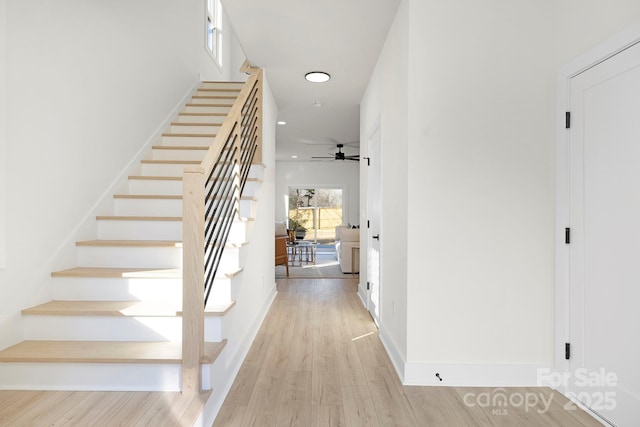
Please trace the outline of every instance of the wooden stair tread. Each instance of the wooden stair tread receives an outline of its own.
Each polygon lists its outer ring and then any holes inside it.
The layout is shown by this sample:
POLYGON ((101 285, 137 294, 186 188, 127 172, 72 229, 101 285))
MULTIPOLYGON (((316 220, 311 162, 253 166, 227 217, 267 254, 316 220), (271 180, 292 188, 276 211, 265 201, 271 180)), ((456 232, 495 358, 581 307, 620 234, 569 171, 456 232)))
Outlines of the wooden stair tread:
POLYGON ((147 180, 170 181, 182 181, 184 177, 180 176, 173 176, 155 175, 157 176, 149 175, 131 175, 127 177, 130 180, 147 180))
POLYGON ((171 247, 182 248, 182 242, 180 241, 145 240, 91 240, 87 241, 80 241, 76 242, 76 246, 106 247, 120 246, 123 247, 171 247))
POLYGON ((157 216, 132 216, 128 215, 124 216, 114 215, 105 215, 103 216, 97 216, 96 219, 99 220, 129 221, 133 220, 134 221, 182 221, 182 217, 172 217, 174 216, 169 217, 157 216))
POLYGON ((234 100, 238 97, 237 96, 229 95, 194 95, 193 94, 192 99, 217 99, 230 100, 234 100))
POLYGON ((241 90, 241 88, 210 88, 200 87, 196 90, 199 91, 208 91, 231 92, 235 92, 239 93, 241 90))
POLYGON ((179 116, 219 116, 219 117, 223 116, 227 116, 227 113, 200 113, 186 112, 183 112, 179 113, 179 116))
MULTIPOLYGON (((174 317, 182 315, 182 308, 181 303, 167 302, 123 301, 76 301, 56 300, 22 310, 22 315, 42 315, 65 316, 105 316, 128 317, 174 317)), ((225 302, 226 303, 209 304, 205 310, 205 315, 213 317, 225 315, 235 304, 235 301, 225 302)))
MULTIPOLYGON (((130 194, 117 194, 112 196, 115 198, 128 199, 163 199, 180 200, 184 199, 182 195, 156 195, 150 194, 146 195, 130 194)), ((252 201, 256 201, 259 199, 254 196, 241 196, 239 200, 252 201)))
POLYGON ((210 104, 190 103, 192 102, 184 104, 188 107, 220 107, 231 108, 233 104, 224 103, 210 104))
MULTIPOLYGON (((76 242, 76 246, 93 247, 155 247, 178 248, 184 247, 182 241, 172 241, 150 240, 90 240, 88 241, 80 241, 76 242)), ((228 242, 224 245, 227 247, 239 248, 248 244, 248 242, 228 242)))
MULTIPOLYGON (((134 363, 179 364, 182 360, 182 342, 150 342, 90 341, 24 341, 0 352, 0 362, 38 363, 134 363)), ((200 362, 207 364, 213 363, 225 346, 227 341, 223 340, 222 342, 205 342, 204 355, 200 362)))
POLYGON ((220 127, 223 125, 219 124, 209 123, 203 122, 199 123, 177 122, 171 122, 171 126, 177 126, 175 127, 185 126, 189 127, 187 126, 199 127, 197 126, 206 127, 212 127, 216 126, 220 127))
POLYGON ((145 159, 140 162, 143 164, 172 164, 170 165, 179 164, 191 165, 196 164, 201 164, 202 162, 198 160, 167 160, 149 159, 145 159))
POLYGON ((174 268, 128 268, 106 267, 77 267, 50 273, 52 277, 89 277, 112 278, 182 278, 182 270, 174 268))
POLYGON ((165 137, 188 137, 207 138, 215 138, 217 134, 199 134, 179 133, 163 133, 162 136, 165 137))
POLYGON ((223 274, 228 278, 232 278, 237 276, 243 272, 243 268, 239 268, 234 271, 226 273, 223 274))
POLYGON ((22 310, 22 314, 27 315, 64 315, 87 316, 107 316, 130 317, 147 317, 151 316, 164 317, 168 316, 175 317, 180 310, 180 304, 171 303, 133 301, 51 301, 49 302, 22 310))
POLYGON ((154 199, 177 200, 182 200, 184 196, 180 195, 155 195, 151 194, 147 195, 129 194, 116 194, 112 197, 118 199, 154 199))
POLYGON ((208 150, 210 146, 181 146, 161 145, 152 146, 152 149, 159 150, 208 150))

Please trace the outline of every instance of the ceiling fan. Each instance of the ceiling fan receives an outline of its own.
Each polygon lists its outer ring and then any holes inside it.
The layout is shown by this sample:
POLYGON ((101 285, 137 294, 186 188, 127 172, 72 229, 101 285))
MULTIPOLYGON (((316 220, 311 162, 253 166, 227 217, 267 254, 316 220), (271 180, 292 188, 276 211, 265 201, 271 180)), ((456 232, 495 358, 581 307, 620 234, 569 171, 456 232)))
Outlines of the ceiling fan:
POLYGON ((344 144, 337 144, 338 152, 335 153, 333 157, 329 157, 327 156, 323 157, 313 156, 310 158, 315 159, 324 159, 343 160, 347 160, 360 161, 359 156, 358 154, 354 155, 347 155, 341 151, 344 146, 344 144))

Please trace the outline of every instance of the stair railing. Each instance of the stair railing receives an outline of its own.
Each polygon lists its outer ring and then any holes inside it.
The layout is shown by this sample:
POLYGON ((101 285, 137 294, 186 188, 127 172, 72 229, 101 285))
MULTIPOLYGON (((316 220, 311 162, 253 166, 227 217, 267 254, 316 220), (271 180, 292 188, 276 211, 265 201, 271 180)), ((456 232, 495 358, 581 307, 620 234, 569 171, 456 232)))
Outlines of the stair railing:
POLYGON ((182 393, 197 394, 201 392, 201 360, 204 355, 204 311, 212 290, 224 249, 234 221, 239 219, 239 201, 252 164, 261 162, 262 107, 262 70, 250 67, 246 61, 241 70, 250 74, 202 162, 197 166, 185 167, 183 179, 183 307, 182 320, 183 324, 182 363, 182 393))

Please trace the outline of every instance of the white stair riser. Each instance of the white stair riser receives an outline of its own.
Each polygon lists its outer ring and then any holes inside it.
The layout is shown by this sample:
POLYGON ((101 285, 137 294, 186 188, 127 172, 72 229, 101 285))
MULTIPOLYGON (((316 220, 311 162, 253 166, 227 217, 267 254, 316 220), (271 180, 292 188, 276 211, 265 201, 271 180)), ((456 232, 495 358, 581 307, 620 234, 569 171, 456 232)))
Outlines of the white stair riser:
POLYGON ((259 196, 259 192, 261 185, 261 183, 256 181, 251 180, 247 180, 245 184, 244 188, 242 192, 242 196, 253 197, 257 197, 259 196))
MULTIPOLYGON (((231 288, 232 278, 219 277, 214 280, 214 282, 209 294, 208 302, 226 302, 231 301, 231 288)), ((220 274, 218 272, 218 277, 220 274)))
POLYGON ((219 342, 224 339, 222 331, 223 331, 222 320, 223 322, 223 316, 206 316, 205 321, 204 338, 205 342, 219 342))
POLYGON ((171 133, 184 134, 217 134, 222 126, 220 125, 209 124, 205 126, 199 125, 173 125, 169 128, 171 133))
POLYGON ((140 179, 128 179, 129 194, 146 195, 183 195, 183 180, 158 180, 150 179, 152 180, 140 179))
POLYGON ((59 277, 53 279, 53 300, 60 300, 84 301, 88 300, 111 301, 173 301, 178 303, 182 302, 182 279, 146 278, 77 278, 59 277))
MULTIPOLYGON (((239 253, 241 250, 241 248, 235 247, 230 246, 225 248, 220 259, 219 269, 219 273, 223 273, 237 270, 241 266, 239 253)), ((209 255, 208 251, 205 256, 209 255)))
POLYGON ((243 86, 244 82, 203 82, 199 89, 228 89, 241 90, 243 86))
POLYGON ((150 221, 128 220, 98 220, 98 239, 105 240, 171 240, 182 241, 182 221, 150 221))
POLYGON ((126 391, 180 391, 181 383, 181 366, 177 364, 108 364, 86 363, 81 364, 61 363, 1 363, 0 368, 0 388, 7 390, 59 390, 126 391))
POLYGON ((230 110, 230 106, 211 106, 197 105, 191 104, 185 107, 184 112, 189 113, 223 113, 227 114, 230 110))
POLYGON ((191 160, 202 161, 206 154, 207 150, 199 150, 167 149, 153 149, 151 155, 153 160, 191 160))
POLYGON ((199 96, 205 96, 203 97, 193 97, 189 103, 196 104, 209 104, 226 106, 231 107, 236 99, 221 98, 217 98, 214 96, 229 96, 227 95, 216 95, 207 94, 203 95, 196 95, 199 96))
POLYGON ((149 317, 97 316, 27 315, 23 317, 24 321, 25 339, 30 340, 70 340, 103 341, 182 341, 182 317, 149 317))
POLYGON ((79 267, 110 267, 133 268, 182 268, 182 247, 129 247, 107 246, 77 246, 77 262, 79 267))
POLYGON ((182 199, 146 199, 124 198, 115 198, 114 211, 115 215, 121 215, 125 216, 129 215, 140 216, 182 216, 183 212, 182 199))
POLYGON ((240 217, 245 218, 256 218, 256 208, 257 204, 254 200, 248 199, 241 199, 239 205, 239 213, 240 217))
POLYGON ((198 96, 222 96, 226 97, 228 96, 232 96, 236 99, 240 92, 240 89, 236 90, 220 90, 210 89, 206 90, 198 89, 195 95, 198 96))
POLYGON ((221 125, 224 121, 226 117, 225 115, 194 115, 182 114, 178 116, 177 122, 182 123, 200 123, 219 124, 221 125))
POLYGON ((153 163, 142 163, 139 169, 140 175, 147 176, 183 176, 185 167, 192 165, 183 164, 175 164, 153 163))
POLYGON ((257 164, 253 164, 250 168, 249 175, 248 173, 248 178, 253 178, 258 179, 261 183, 264 179, 264 170, 265 168, 261 165, 257 164))
POLYGON ((191 146, 208 147, 212 145, 215 139, 215 136, 170 136, 166 135, 161 138, 161 144, 165 146, 191 146))
POLYGON ((235 221, 232 225, 231 229, 229 233, 228 242, 233 243, 242 243, 248 241, 249 229, 252 225, 253 221, 235 221))

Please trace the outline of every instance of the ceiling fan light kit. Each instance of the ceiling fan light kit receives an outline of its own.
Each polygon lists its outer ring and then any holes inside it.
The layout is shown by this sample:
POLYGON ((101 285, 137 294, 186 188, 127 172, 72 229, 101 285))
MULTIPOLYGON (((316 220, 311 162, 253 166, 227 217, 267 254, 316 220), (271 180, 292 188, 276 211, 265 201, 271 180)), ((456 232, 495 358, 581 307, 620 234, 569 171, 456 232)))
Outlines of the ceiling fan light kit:
POLYGON ((344 144, 337 144, 338 152, 335 153, 333 157, 323 156, 314 156, 310 158, 313 159, 323 159, 342 160, 346 160, 359 161, 359 155, 347 155, 341 151, 344 146, 344 144))

